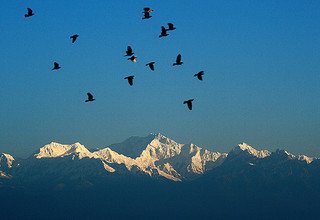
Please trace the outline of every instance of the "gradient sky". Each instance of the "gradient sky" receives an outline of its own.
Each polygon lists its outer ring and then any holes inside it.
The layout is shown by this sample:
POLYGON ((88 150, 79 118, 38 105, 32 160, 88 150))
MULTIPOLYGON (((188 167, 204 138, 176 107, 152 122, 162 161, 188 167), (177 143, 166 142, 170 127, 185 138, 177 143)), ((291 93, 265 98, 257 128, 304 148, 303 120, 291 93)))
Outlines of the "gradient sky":
POLYGON ((0 152, 6 152, 23 157, 49 142, 72 143, 78 141, 88 147, 99 147, 122 141, 130 136, 146 136, 150 133, 160 132, 181 143, 192 142, 202 146, 226 152, 240 142, 246 142, 259 149, 266 148, 270 150, 284 148, 291 152, 320 156, 320 0, 268 0, 262 1, 242 0, 192 0, 184 1, 172 0, 152 1, 128 0, 104 1, 98 0, 30 1, 1 1, 0 26, 0 62, 1 66, 0 81, 0 152), (159 39, 160 27, 168 22, 174 23, 178 28, 166 38, 159 39), (135 64, 127 61, 124 55, 127 45, 131 45, 139 60, 135 64), (154 9, 152 20, 142 20, 142 9, 149 6, 154 9), (179 67, 171 67, 178 53, 182 54, 184 64, 179 67), (135 74, 135 86, 129 87, 123 77, 135 74), (194 109, 190 112, 182 102, 194 97, 194 109), (200 70, 206 71, 202 83, 192 76, 200 70), (94 94, 96 101, 92 103, 84 103, 88 91, 94 94), (156 61, 156 71, 152 72, 144 65, 151 61, 156 61), (72 45, 68 36, 76 33, 81 35, 76 43, 72 45), (35 16, 25 19, 26 7, 34 9, 35 16), (63 68, 56 72, 51 71, 54 61, 58 61, 63 68))

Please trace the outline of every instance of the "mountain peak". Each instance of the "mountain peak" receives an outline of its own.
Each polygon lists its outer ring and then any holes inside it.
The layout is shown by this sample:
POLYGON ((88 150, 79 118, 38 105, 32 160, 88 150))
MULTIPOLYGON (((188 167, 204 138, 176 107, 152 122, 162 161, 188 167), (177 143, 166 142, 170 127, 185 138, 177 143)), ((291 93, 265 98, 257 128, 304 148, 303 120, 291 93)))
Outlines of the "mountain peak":
MULTIPOLYGON (((11 168, 14 160, 15 160, 14 157, 13 157, 9 154, 5 153, 1 153, 0 156, 0 163, 5 163, 8 168, 11 168)), ((1 164, 0 166, 1 168, 1 164)))
POLYGON ((271 152, 270 152, 266 150, 257 150, 249 145, 243 142, 244 143, 237 144, 239 145, 234 148, 233 148, 231 152, 237 154, 239 154, 243 152, 246 152, 258 158, 262 158, 267 157, 271 155, 271 152))
POLYGON ((62 157, 74 154, 78 155, 80 159, 84 157, 92 157, 92 153, 84 146, 78 142, 75 143, 70 145, 65 145, 55 142, 51 142, 51 143, 46 145, 43 147, 39 149, 39 153, 34 155, 37 159, 43 158, 47 158, 62 157))

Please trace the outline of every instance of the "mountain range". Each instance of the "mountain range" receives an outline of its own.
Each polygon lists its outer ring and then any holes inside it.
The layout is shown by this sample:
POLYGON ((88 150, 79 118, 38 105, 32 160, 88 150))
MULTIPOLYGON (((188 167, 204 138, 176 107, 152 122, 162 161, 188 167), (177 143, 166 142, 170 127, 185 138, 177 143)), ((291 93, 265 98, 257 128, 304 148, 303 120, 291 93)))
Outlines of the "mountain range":
MULTIPOLYGON (((114 144, 102 149, 89 150, 79 143, 66 145, 53 142, 42 147, 27 159, 16 158, 3 152, 0 156, 0 201, 6 199, 8 210, 13 206, 17 206, 26 213, 39 207, 46 208, 43 204, 64 204, 58 211, 59 217, 64 216, 66 207, 75 209, 74 202, 76 200, 78 212, 84 217, 83 210, 95 210, 95 216, 100 217, 103 210, 108 207, 108 214, 114 218, 119 215, 119 209, 124 218, 132 216, 139 217, 152 217, 157 209, 167 209, 178 218, 195 217, 211 218, 211 209, 219 213, 214 215, 219 218, 232 218, 239 216, 246 218, 256 217, 269 219, 287 216, 291 218, 306 216, 313 217, 320 203, 320 159, 303 155, 294 155, 284 150, 277 150, 273 152, 266 150, 257 150, 245 143, 238 144, 227 153, 214 152, 200 147, 194 144, 181 144, 161 134, 152 134, 145 137, 130 137, 122 143, 114 144), (44 201, 40 204, 36 202, 39 194, 44 201), (94 201, 94 207, 86 202, 90 200, 94 201), (28 205, 19 203, 23 201, 29 201, 28 205)), ((41 214, 37 216, 30 212, 32 218, 43 218, 41 214)), ((8 216, 20 217, 12 213, 8 216)))

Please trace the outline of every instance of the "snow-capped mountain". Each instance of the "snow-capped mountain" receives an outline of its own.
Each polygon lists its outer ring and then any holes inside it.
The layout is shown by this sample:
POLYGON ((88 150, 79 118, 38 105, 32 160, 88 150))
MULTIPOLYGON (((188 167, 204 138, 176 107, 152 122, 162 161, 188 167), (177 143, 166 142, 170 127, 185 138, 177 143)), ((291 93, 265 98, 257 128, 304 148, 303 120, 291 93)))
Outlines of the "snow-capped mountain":
POLYGON ((263 158, 267 157, 271 155, 271 152, 270 152, 266 150, 262 150, 260 151, 255 149, 249 145, 245 143, 242 143, 232 149, 230 153, 237 155, 238 154, 244 153, 244 152, 249 154, 255 157, 259 158, 263 158))
POLYGON ((38 152, 26 160, 20 160, 19 166, 14 166, 15 159, 10 155, 6 154, 2 154, 0 158, 0 169, 2 178, 11 176, 24 178, 29 180, 29 182, 45 176, 56 180, 84 178, 111 177, 136 175, 179 181, 193 180, 217 168, 224 167, 231 167, 231 172, 237 172, 250 166, 270 166, 279 162, 288 160, 304 162, 308 165, 312 163, 318 159, 302 155, 295 156, 283 150, 278 150, 272 153, 266 150, 257 150, 245 143, 242 143, 233 148, 229 153, 214 152, 200 147, 194 144, 181 144, 161 134, 152 134, 145 137, 131 137, 121 143, 111 145, 105 148, 91 152, 84 146, 79 143, 75 143, 69 145, 53 142, 40 148, 38 152))
POLYGON ((93 154, 84 146, 79 143, 75 143, 70 145, 65 145, 53 142, 51 142, 51 143, 44 146, 45 147, 40 148, 39 153, 35 154, 34 156, 39 159, 40 158, 48 158, 63 157, 71 155, 77 155, 80 159, 85 157, 89 157, 89 158, 93 157, 93 154))
POLYGON ((11 172, 14 165, 14 163, 15 159, 9 154, 4 153, 0 154, 0 178, 2 177, 6 178, 10 178, 11 176, 11 172))

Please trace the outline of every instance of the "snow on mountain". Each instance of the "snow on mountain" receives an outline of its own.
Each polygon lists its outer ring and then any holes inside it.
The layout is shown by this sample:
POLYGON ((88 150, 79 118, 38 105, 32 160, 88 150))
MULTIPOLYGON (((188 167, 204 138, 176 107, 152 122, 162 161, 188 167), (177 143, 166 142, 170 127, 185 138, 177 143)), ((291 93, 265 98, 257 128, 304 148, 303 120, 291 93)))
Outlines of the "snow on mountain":
POLYGON ((308 164, 312 163, 315 159, 316 159, 318 158, 310 157, 309 157, 305 155, 298 155, 297 158, 299 160, 304 161, 308 164))
POLYGON ((271 152, 270 152, 266 150, 260 150, 260 151, 255 149, 249 145, 245 143, 240 143, 239 145, 232 149, 230 153, 237 155, 241 153, 246 152, 251 155, 258 158, 263 158, 267 157, 271 155, 271 152))
POLYGON ((53 142, 49 144, 48 144, 41 148, 40 147, 39 153, 35 154, 34 156, 39 159, 40 158, 47 158, 64 157, 70 155, 77 155, 80 159, 85 157, 89 157, 89 158, 93 157, 93 154, 84 146, 79 143, 78 142, 70 145, 65 145, 54 142, 53 142))
POLYGON ((154 137, 154 138, 147 146, 136 160, 143 168, 148 168, 146 167, 153 166, 154 168, 154 162, 158 160, 163 159, 169 158, 174 156, 180 154, 183 144, 179 144, 172 140, 160 134, 159 134, 154 137))
POLYGON ((134 165, 136 165, 136 164, 135 160, 131 158, 118 153, 114 151, 109 148, 105 148, 105 149, 100 150, 93 153, 94 157, 95 158, 99 158, 108 163, 124 164, 128 170, 131 170, 134 165))
POLYGON ((1 154, 0 155, 0 169, 4 167, 8 168, 12 168, 12 165, 15 159, 9 154, 3 153, 1 154))
POLYGON ((13 164, 15 160, 10 154, 3 153, 1 154, 0 155, 0 178, 11 178, 11 171, 13 167, 13 164))
POLYGON ((278 157, 279 159, 279 157, 284 159, 295 160, 304 161, 308 164, 312 163, 315 159, 316 160, 318 159, 314 157, 309 157, 305 155, 297 155, 297 156, 291 153, 290 153, 285 150, 277 149, 276 151, 272 153, 272 155, 278 157))
MULTIPOLYGON (((259 160, 272 157, 271 163, 278 160, 285 160, 290 159, 304 161, 309 164, 317 158, 308 157, 304 155, 300 155, 296 156, 283 150, 278 150, 272 153, 266 150, 257 150, 245 143, 240 144, 231 150, 229 154, 210 151, 202 148, 194 144, 181 144, 174 141, 161 134, 152 134, 145 137, 132 137, 119 144, 112 145, 106 148, 91 152, 84 146, 79 143, 67 145, 54 142, 41 147, 37 153, 30 159, 27 171, 26 176, 33 172, 33 168, 40 169, 38 168, 44 166, 46 171, 42 171, 43 175, 47 172, 57 175, 65 169, 64 177, 73 172, 76 176, 83 175, 90 175, 93 173, 100 173, 105 176, 104 172, 122 174, 126 173, 129 174, 144 173, 152 177, 163 177, 167 179, 175 181, 190 180, 194 179, 208 171, 214 169, 222 164, 226 161, 238 163, 239 160, 232 160, 237 158, 241 161, 252 166, 259 160), (122 153, 126 151, 129 155, 122 153)), ((0 159, 0 167, 1 175, 4 176, 12 172, 7 172, 13 165, 14 159, 11 155, 5 154, 1 154, 0 159)))
POLYGON ((157 161, 156 164, 159 168, 165 164, 169 164, 173 166, 176 172, 178 172, 180 177, 185 178, 195 178, 198 174, 202 174, 207 171, 221 164, 225 158, 226 158, 227 154, 222 154, 218 152, 212 152, 208 150, 203 149, 193 144, 188 145, 183 145, 181 150, 179 154, 174 157, 167 158, 157 161))

